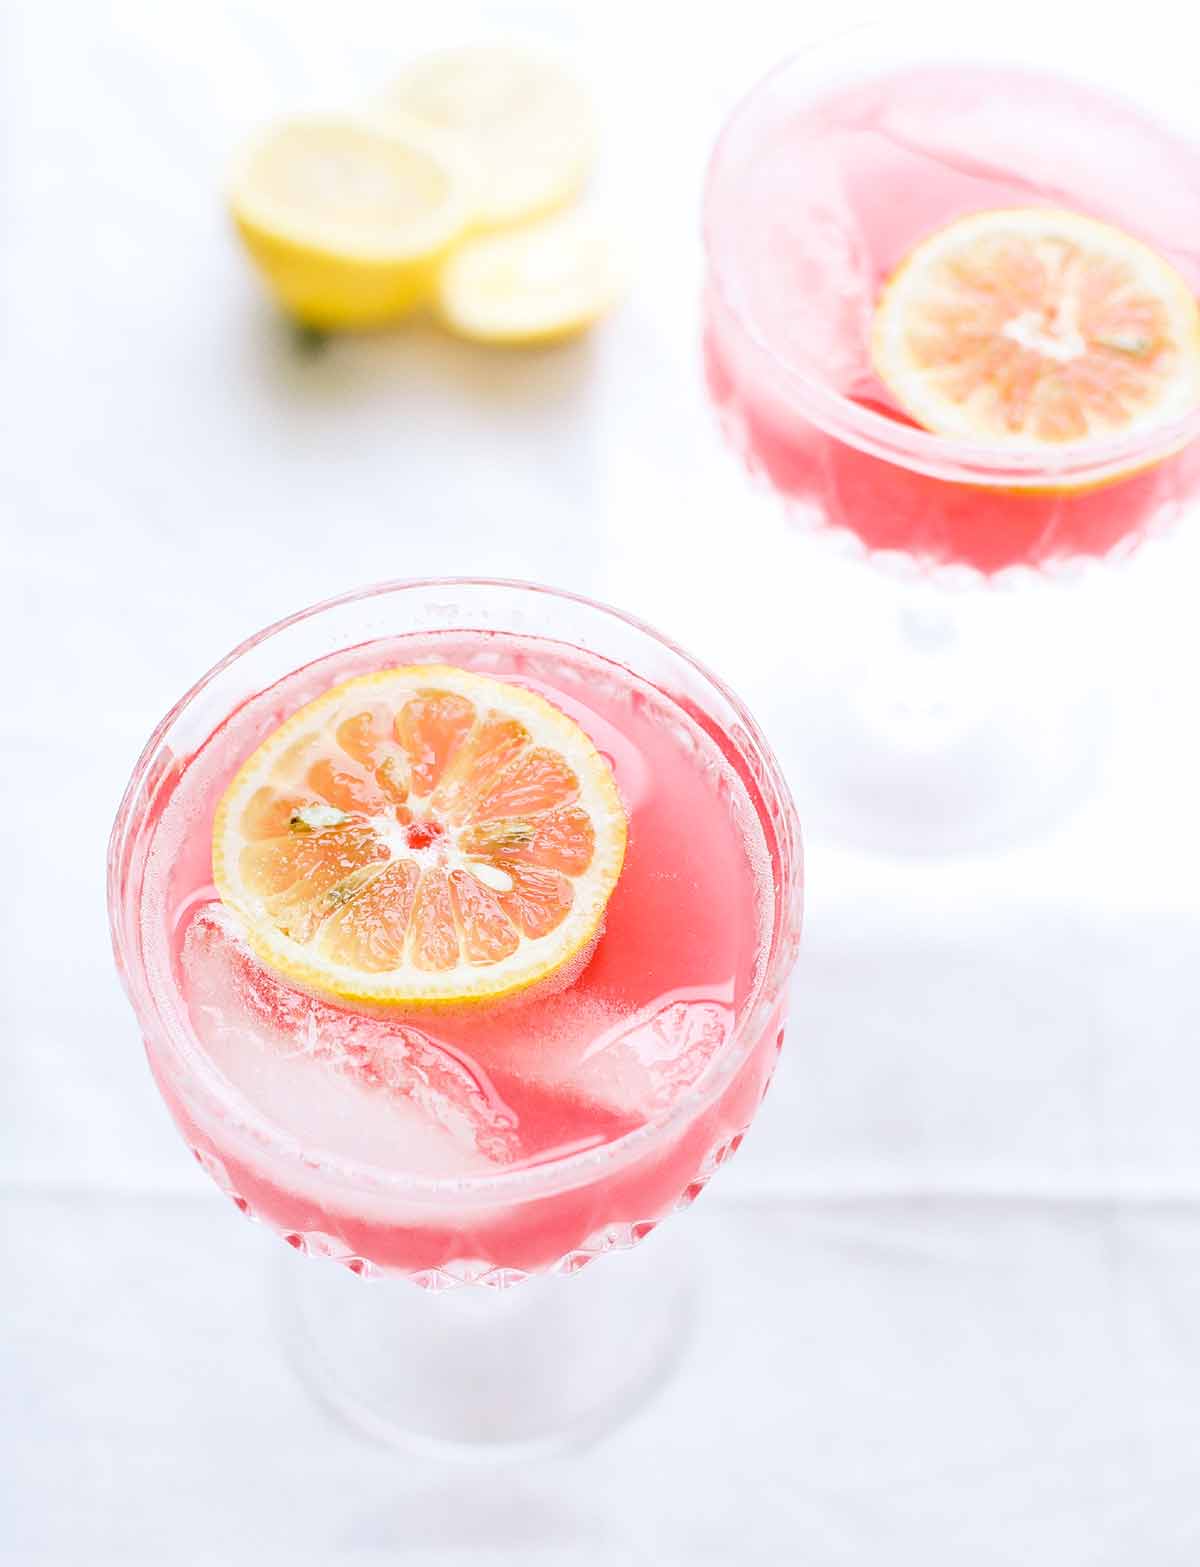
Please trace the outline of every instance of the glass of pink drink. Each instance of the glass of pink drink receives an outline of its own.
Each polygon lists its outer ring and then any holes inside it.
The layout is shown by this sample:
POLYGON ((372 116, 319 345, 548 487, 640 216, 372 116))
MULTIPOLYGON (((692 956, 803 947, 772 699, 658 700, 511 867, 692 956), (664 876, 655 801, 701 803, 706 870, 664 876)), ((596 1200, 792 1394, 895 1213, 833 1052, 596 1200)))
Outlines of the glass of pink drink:
MULTIPOLYGON (((1130 432, 1002 446, 922 427, 878 370, 872 343, 878 312, 892 282, 923 243, 970 215, 1036 208, 1063 209, 1120 229, 1168 263, 1193 295, 1200 287, 1200 151, 1195 142, 1194 94, 1157 53, 1152 72, 1121 37, 1090 21, 1085 35, 1045 15, 1032 39, 1016 42, 1018 26, 967 20, 926 25, 906 13, 903 22, 862 28, 798 56, 772 73, 734 110, 713 151, 705 198, 704 358, 708 385, 728 439, 797 523, 841 542, 843 559, 865 556, 889 570, 859 594, 864 617, 847 625, 856 643, 827 675, 828 690, 806 692, 810 762, 818 712, 831 723, 825 758, 838 757, 836 776, 805 777, 849 834, 912 847, 1011 836, 1074 795, 1096 751, 1095 644, 1086 637, 1088 614, 1105 621, 1108 584, 1086 572, 1069 605, 1061 579, 1078 581, 1083 563, 1122 556, 1176 519, 1200 491, 1200 407, 1193 402, 1130 432), (1022 588, 1019 594, 960 592, 995 583, 1022 588)), ((1029 347, 1064 365, 1075 349, 1053 324, 1029 347)), ((997 375, 1025 373, 1012 351, 997 375)), ((1026 321, 1004 328, 1029 348, 1026 321)), ((1114 340, 1114 357, 1140 345, 1114 340)))
MULTIPOLYGON (((751 1122, 777 1059, 800 924, 802 862, 795 812, 769 749, 736 698, 677 648, 613 610, 544 589, 495 581, 387 584, 310 609, 252 638, 207 675, 158 726, 134 772, 114 829, 110 853, 110 907, 115 952, 163 1098, 196 1159, 241 1211, 276 1231, 298 1252, 332 1261, 291 1271, 288 1307, 306 1368, 327 1398, 377 1435, 457 1451, 522 1451, 599 1427, 658 1375, 678 1342, 683 1297, 667 1254, 581 1271, 602 1253, 631 1247, 696 1196, 751 1122), (284 720, 353 677, 414 665, 448 665, 540 694, 582 729, 609 765, 629 824, 625 859, 591 955, 555 982, 510 1001, 432 1012, 339 1004, 295 985, 256 958, 213 885, 213 813, 239 767, 284 720)), ((407 840, 428 856, 439 828, 423 821, 407 840)))

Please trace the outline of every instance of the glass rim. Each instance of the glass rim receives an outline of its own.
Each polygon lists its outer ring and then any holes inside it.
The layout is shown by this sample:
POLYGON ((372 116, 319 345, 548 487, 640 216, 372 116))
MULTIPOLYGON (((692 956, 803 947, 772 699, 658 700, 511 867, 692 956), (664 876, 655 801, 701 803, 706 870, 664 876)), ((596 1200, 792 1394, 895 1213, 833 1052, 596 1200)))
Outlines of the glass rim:
MULTIPOLYGON (((755 720, 732 690, 704 664, 640 618, 573 591, 516 579, 459 576, 387 580, 348 590, 285 616, 241 641, 194 682, 158 722, 139 755, 122 796, 109 839, 107 865, 108 911, 113 950, 134 1014, 187 1070, 188 1089, 202 1088, 205 1107, 220 1116, 220 1122, 269 1156, 304 1170, 305 1179, 341 1189, 438 1203, 453 1199, 491 1207, 508 1200, 522 1202, 576 1188, 632 1164, 704 1113, 733 1079, 767 1026, 794 969, 803 898, 803 847, 795 805, 775 755, 755 720), (763 964, 754 989, 711 1071, 662 1113, 611 1142, 520 1168, 452 1177, 435 1177, 393 1170, 307 1146, 235 1090, 198 1043, 179 998, 153 982, 139 944, 131 951, 126 926, 128 896, 121 888, 122 849, 147 777, 173 725, 211 683, 248 653, 293 626, 348 605, 401 592, 457 589, 509 591, 547 595, 625 624, 683 662, 732 708, 750 750, 739 746, 766 805, 773 801, 779 810, 771 813, 780 874, 771 878, 772 917, 763 964)), ((139 880, 132 914, 140 934, 142 888, 139 880)), ((448 628, 459 633, 483 628, 460 622, 448 628)))
MULTIPOLYGON (((931 477, 1015 488, 1037 488, 1058 480, 1071 489, 1120 478, 1175 454, 1200 434, 1200 406, 1145 433, 1089 443, 1052 461, 1044 451, 1010 452, 983 443, 964 441, 901 423, 855 402, 781 355, 735 303, 736 287, 731 268, 722 258, 712 211, 717 183, 730 140, 752 114, 760 98, 789 73, 810 65, 812 57, 836 43, 896 30, 896 23, 874 18, 828 33, 779 61, 740 96, 724 120, 708 160, 703 181, 701 233, 709 286, 739 331, 782 378, 798 412, 817 428, 866 454, 931 477)), ((837 81, 868 81, 886 75, 889 67, 868 65, 861 75, 827 73, 794 99, 794 107, 817 101, 837 81)), ((1064 81, 1082 81, 1068 72, 1036 66, 1021 66, 1027 73, 1064 81)), ((1137 98, 1127 100, 1145 111, 1146 107, 1137 98)))

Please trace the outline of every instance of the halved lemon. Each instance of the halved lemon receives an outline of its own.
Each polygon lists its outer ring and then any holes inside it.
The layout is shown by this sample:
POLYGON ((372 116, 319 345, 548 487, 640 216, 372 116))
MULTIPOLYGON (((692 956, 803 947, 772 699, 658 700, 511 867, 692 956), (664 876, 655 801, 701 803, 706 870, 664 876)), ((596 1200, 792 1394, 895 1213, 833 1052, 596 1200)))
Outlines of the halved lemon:
POLYGON ((956 221, 918 244, 885 287, 874 317, 871 350, 877 373, 910 416, 930 431, 1000 448, 1062 451, 1090 442, 1147 432, 1200 406, 1200 312, 1190 287, 1167 260, 1140 241, 1105 223, 1065 209, 1031 208, 980 212, 956 221))
POLYGON ((243 765, 219 804, 213 828, 213 875, 220 897, 240 918, 250 945, 266 965, 303 987, 349 1001, 387 1006, 443 1006, 507 997, 547 979, 584 954, 597 937, 625 855, 626 819, 609 766, 577 723, 539 694, 450 665, 421 665, 387 670, 347 681, 300 710, 271 735, 243 765))
POLYGON ((590 101, 575 80, 555 62, 511 48, 485 45, 439 52, 414 62, 372 109, 373 120, 385 128, 416 123, 453 140, 476 170, 475 221, 484 226, 508 225, 538 215, 573 198, 588 177, 594 153, 595 131, 590 101))
POLYGON ((444 325, 473 340, 503 344, 548 342, 586 331, 616 300, 622 289, 621 271, 606 233, 587 214, 561 214, 518 228, 465 241, 446 262, 439 279, 437 306, 444 325))
POLYGON ((435 140, 416 133, 390 133, 336 117, 290 121, 269 131, 246 149, 234 173, 229 199, 237 227, 250 253, 284 307, 304 323, 323 329, 380 325, 407 314, 431 296, 440 263, 467 226, 471 213, 471 183, 456 153, 435 140))

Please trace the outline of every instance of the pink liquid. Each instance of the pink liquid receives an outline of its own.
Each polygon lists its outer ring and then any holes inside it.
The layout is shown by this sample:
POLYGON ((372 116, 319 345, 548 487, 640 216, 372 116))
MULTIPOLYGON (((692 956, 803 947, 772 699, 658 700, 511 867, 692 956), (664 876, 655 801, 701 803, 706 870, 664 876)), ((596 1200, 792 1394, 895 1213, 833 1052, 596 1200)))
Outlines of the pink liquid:
POLYGON ((705 354, 709 385, 748 461, 802 509, 833 526, 849 528, 869 546, 992 570, 1076 555, 1102 555, 1127 536, 1169 519, 1200 484, 1200 443, 1126 478, 1072 493, 997 488, 929 476, 865 453, 824 432, 798 412, 788 376, 796 374, 902 426, 911 424, 870 366, 868 343, 875 304, 887 279, 924 236, 971 212, 1004 207, 1058 205, 1100 218, 1137 236, 1165 256, 1194 288, 1200 289, 1200 152, 1124 102, 1058 78, 1012 69, 933 65, 865 81, 788 113, 778 108, 750 130, 753 109, 744 109, 714 157, 706 220, 714 277, 706 299, 705 354))
POLYGON ((552 643, 488 633, 445 633, 370 644, 304 668, 237 710, 180 770, 155 831, 143 895, 143 940, 217 1086, 201 1094, 174 1056, 150 1043, 151 1061, 168 1104, 201 1162, 239 1203, 303 1248, 330 1253, 358 1268, 373 1265, 420 1273, 466 1262, 526 1273, 608 1245, 628 1243, 691 1194, 749 1124, 782 1040, 778 1011, 747 1047, 734 1030, 756 996, 770 934, 771 858, 755 785, 739 771, 726 738, 624 669, 552 643), (369 670, 427 661, 454 663, 537 689, 575 719, 610 760, 630 824, 627 856, 595 953, 569 984, 524 1002, 447 1014, 361 1015, 300 992, 261 968, 216 900, 210 873, 212 817, 225 786, 244 757, 292 711, 330 686, 369 670), (660 1134, 654 1128, 686 1095, 723 1076, 721 1092, 660 1134), (561 1183, 521 1186, 544 1167, 582 1154, 561 1183))

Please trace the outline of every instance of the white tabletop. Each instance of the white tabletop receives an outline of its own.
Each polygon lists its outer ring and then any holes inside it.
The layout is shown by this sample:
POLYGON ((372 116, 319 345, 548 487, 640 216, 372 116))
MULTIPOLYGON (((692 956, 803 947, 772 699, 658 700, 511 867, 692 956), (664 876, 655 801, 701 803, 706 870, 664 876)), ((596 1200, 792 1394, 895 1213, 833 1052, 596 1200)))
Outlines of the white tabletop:
POLYGON ((941 860, 855 852, 836 846, 818 800, 799 799, 809 841, 809 912, 788 1051, 754 1134, 686 1222, 710 1274, 709 1303, 682 1373, 634 1422, 579 1457, 486 1476, 372 1450, 325 1418, 284 1364, 265 1281, 283 1248, 237 1219, 186 1155, 156 1097, 110 963, 102 897, 104 840, 139 744, 180 691, 241 637, 295 607, 376 578, 457 573, 532 576, 643 612, 718 666, 795 752, 805 738, 793 673, 833 617, 859 613, 853 572, 786 528, 715 440, 698 381, 696 203, 706 143, 737 91, 820 19, 748 0, 720 19, 669 6, 443 5, 212 0, 207 6, 19 0, 0 19, 6 154, 0 275, 4 346, 2 807, 10 895, 0 907, 0 977, 7 1037, 0 1119, 0 1561, 13 1564, 308 1563, 880 1563, 1183 1567, 1200 1551, 1200 1142, 1197 1133, 1200 907, 1194 685, 1200 528, 1186 528, 1079 594, 1094 626, 1112 736, 1091 796, 1053 832, 1005 852, 941 860), (422 327, 303 352, 265 301, 230 236, 217 193, 231 146, 271 113, 363 98, 410 52, 481 28, 548 38, 587 65, 605 111, 608 155, 600 192, 634 240, 631 298, 591 341, 523 356, 478 351, 422 327))

